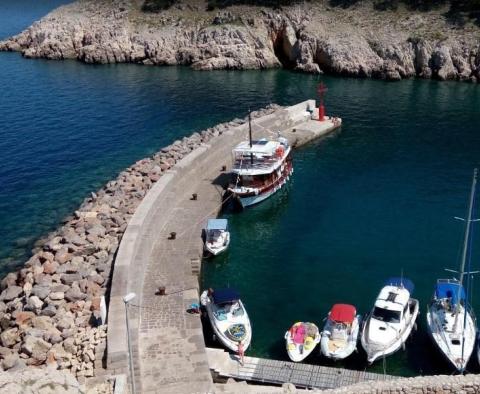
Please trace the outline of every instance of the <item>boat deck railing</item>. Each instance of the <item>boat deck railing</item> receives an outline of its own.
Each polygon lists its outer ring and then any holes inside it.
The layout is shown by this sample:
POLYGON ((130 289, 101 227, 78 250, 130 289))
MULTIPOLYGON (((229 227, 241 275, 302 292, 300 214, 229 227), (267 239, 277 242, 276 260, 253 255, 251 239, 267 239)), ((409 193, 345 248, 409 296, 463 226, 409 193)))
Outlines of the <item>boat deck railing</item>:
POLYGON ((233 170, 259 170, 257 169, 264 170, 272 169, 276 164, 280 162, 280 160, 276 158, 268 159, 253 159, 253 162, 249 157, 245 157, 242 159, 236 159, 233 165, 233 170))

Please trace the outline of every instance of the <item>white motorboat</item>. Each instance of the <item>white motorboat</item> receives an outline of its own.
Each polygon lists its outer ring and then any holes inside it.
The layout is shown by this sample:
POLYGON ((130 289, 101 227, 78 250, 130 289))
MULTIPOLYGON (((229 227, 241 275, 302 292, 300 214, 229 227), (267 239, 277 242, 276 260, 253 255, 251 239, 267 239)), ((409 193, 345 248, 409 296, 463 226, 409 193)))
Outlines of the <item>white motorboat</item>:
POLYGON ((356 307, 346 304, 335 304, 329 313, 323 330, 321 334, 321 353, 327 357, 336 360, 344 359, 352 354, 356 350, 360 328, 360 324, 361 316, 356 314, 356 307))
POLYGON ((208 290, 204 291, 201 296, 201 304, 205 307, 213 330, 216 338, 220 343, 228 349, 234 352, 238 352, 238 343, 242 342, 244 351, 246 351, 250 344, 252 336, 252 329, 248 315, 237 291, 228 287, 227 289, 219 289, 212 292, 208 290))
POLYGON ((287 352, 290 359, 295 362, 299 362, 305 359, 314 349, 320 341, 320 336, 318 327, 315 324, 307 322, 296 322, 285 334, 285 339, 287 352))
POLYGON ((223 252, 228 248, 230 241, 230 234, 228 230, 228 223, 227 219, 209 219, 206 226, 205 231, 205 240, 204 249, 209 253, 215 256, 223 252))
POLYGON ((434 343, 444 356, 455 368, 458 372, 463 373, 474 349, 476 336, 476 322, 474 314, 468 302, 469 283, 467 279, 467 292, 463 286, 464 276, 470 274, 470 232, 477 180, 477 169, 475 169, 471 188, 469 205, 466 222, 463 250, 458 279, 441 279, 437 281, 434 295, 427 311, 427 319, 428 331, 434 343), (465 264, 468 259, 467 273, 465 271, 465 264))
POLYGON ((286 184, 293 172, 293 167, 291 153, 291 146, 286 138, 280 137, 276 140, 268 140, 264 138, 259 140, 252 140, 251 129, 251 121, 250 126, 249 140, 242 142, 233 149, 233 153, 232 183, 228 190, 240 204, 244 208, 261 202, 274 194, 286 184))
POLYGON ((385 357, 399 350, 405 343, 415 325, 415 321, 419 312, 419 301, 410 297, 414 287, 410 280, 403 278, 390 278, 381 290, 375 302, 374 307, 367 317, 363 329, 361 337, 361 343, 367 354, 367 359, 370 364, 381 357, 385 357))

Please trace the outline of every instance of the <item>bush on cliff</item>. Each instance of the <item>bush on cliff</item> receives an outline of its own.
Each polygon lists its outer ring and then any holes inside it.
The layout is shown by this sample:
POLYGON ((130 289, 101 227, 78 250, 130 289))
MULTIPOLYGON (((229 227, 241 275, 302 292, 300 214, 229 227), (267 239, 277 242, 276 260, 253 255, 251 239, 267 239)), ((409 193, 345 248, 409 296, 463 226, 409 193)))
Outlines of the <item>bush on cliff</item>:
POLYGON ((177 1, 175 0, 145 0, 142 6, 142 11, 149 12, 158 12, 169 8, 177 1))

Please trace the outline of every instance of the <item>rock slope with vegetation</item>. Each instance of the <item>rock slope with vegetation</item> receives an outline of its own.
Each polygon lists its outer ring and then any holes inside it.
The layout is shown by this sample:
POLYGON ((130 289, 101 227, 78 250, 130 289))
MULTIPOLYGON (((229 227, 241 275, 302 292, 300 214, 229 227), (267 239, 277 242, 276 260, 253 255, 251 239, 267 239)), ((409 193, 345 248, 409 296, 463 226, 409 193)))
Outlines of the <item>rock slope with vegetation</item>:
POLYGON ((132 0, 80 0, 55 10, 20 34, 0 43, 0 50, 19 51, 27 58, 76 59, 88 63, 111 63, 130 62, 148 65, 189 65, 198 70, 227 69, 259 69, 279 67, 315 73, 323 72, 341 75, 396 80, 412 77, 480 81, 480 28, 478 24, 480 5, 478 0, 443 1, 439 0, 324 0, 305 2, 282 0, 249 1, 155 0, 138 1, 132 0))

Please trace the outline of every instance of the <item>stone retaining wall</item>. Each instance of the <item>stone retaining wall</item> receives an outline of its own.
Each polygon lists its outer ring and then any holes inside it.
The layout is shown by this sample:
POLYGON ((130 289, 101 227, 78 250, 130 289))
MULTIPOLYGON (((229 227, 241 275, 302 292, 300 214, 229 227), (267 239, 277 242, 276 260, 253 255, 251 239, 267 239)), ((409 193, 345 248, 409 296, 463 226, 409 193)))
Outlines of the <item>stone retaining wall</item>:
POLYGON ((410 394, 461 394, 480 393, 480 375, 471 375, 462 376, 448 376, 444 375, 406 378, 391 381, 379 382, 367 382, 332 390, 321 391, 322 394, 410 394))

